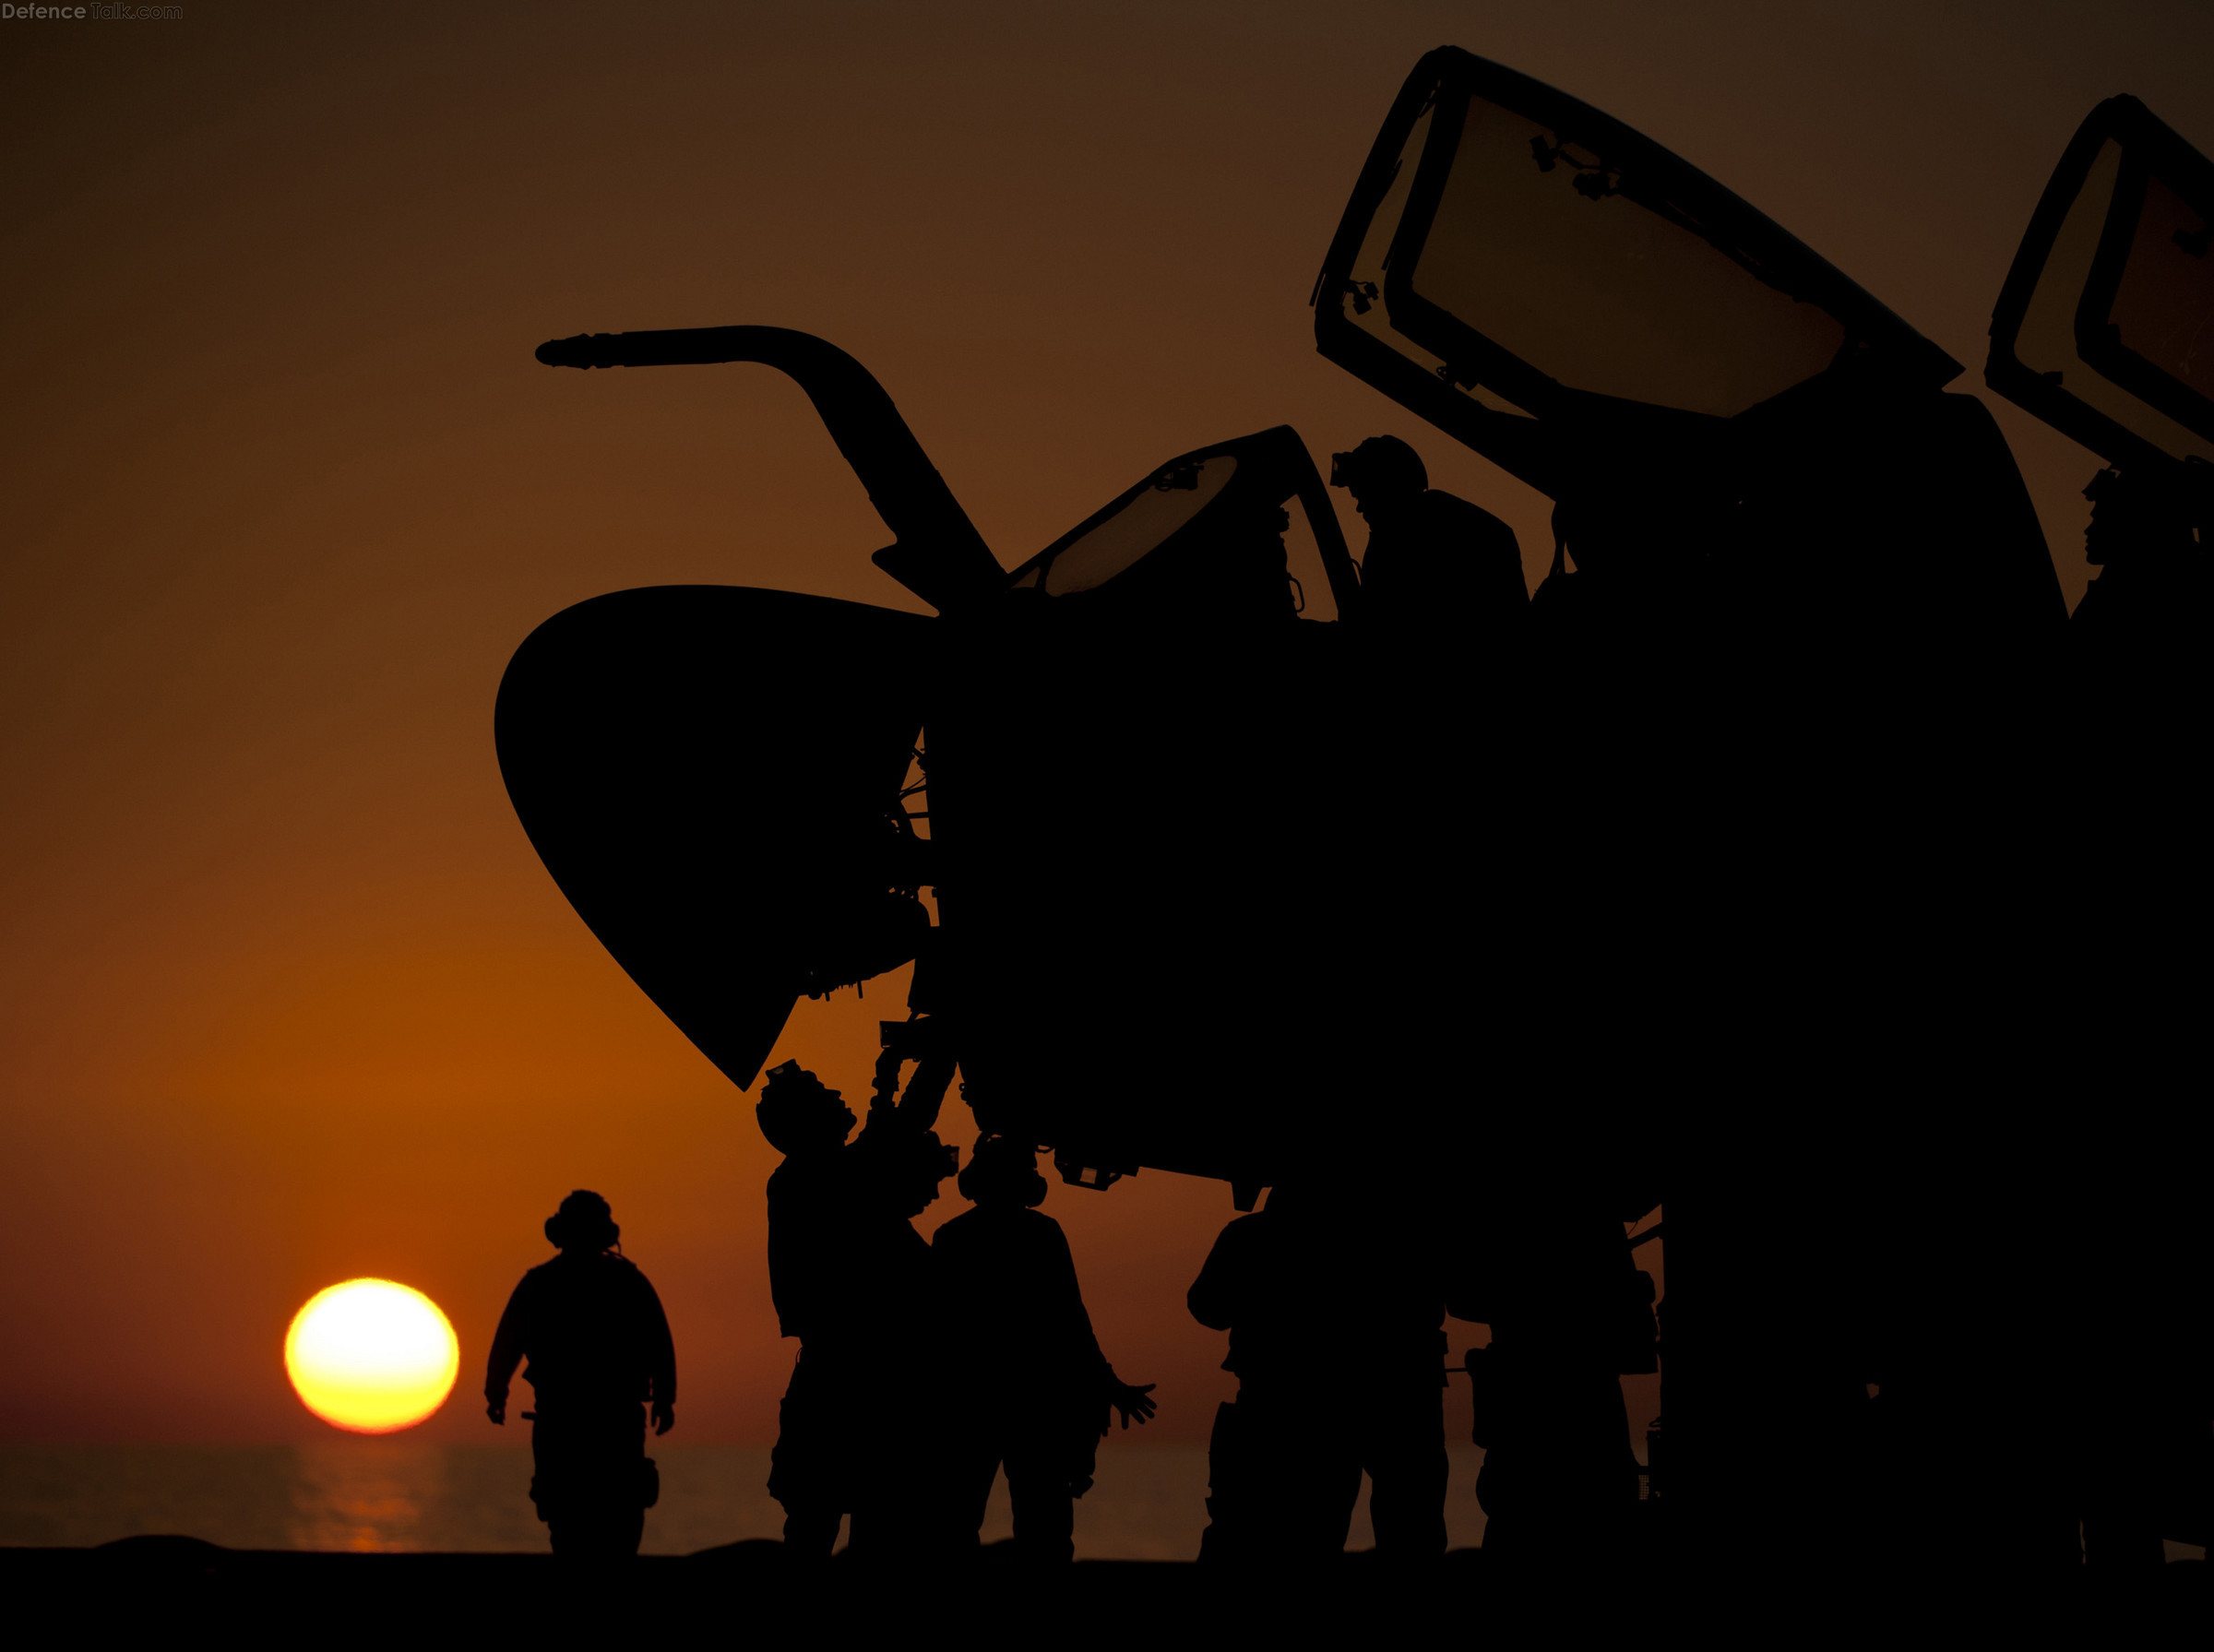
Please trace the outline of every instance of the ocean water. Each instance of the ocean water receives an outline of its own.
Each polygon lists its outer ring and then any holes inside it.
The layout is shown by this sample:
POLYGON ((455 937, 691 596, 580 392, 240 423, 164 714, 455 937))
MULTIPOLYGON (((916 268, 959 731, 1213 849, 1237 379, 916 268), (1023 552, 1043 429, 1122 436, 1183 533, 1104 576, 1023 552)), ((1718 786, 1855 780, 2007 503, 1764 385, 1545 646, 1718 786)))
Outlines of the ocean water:
MULTIPOLYGON (((374 1551, 544 1551, 545 1533, 527 1498, 531 1458, 527 1446, 444 1446, 399 1437, 334 1436, 313 1444, 254 1446, 115 1445, 0 1445, 0 1546, 90 1546, 145 1533, 184 1534, 234 1548, 374 1551)), ((1076 1547, 1080 1559, 1194 1559, 1206 1521, 1207 1461, 1205 1448, 1113 1444, 1101 1450, 1096 1487, 1077 1505, 1076 1547)), ((654 1444, 663 1492, 647 1519, 644 1551, 675 1555, 780 1533, 781 1511, 767 1494, 767 1448, 654 1444)), ((1480 1544, 1484 1519, 1472 1493, 1481 1451, 1453 1449, 1447 1528, 1454 1547, 1480 1544)), ((982 1536, 990 1542, 1011 1533, 1004 1478, 995 1487, 982 1536)), ((1372 1545, 1364 1488, 1348 1548, 1372 1545)))

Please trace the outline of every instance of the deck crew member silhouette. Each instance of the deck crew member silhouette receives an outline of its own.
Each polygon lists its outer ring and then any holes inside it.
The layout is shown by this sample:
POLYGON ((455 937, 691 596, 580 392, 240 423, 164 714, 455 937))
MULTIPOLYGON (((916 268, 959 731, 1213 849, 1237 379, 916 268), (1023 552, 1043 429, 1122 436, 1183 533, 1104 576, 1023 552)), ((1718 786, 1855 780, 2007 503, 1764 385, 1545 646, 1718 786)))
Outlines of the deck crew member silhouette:
POLYGON ((1618 1562, 1638 1496, 1638 1464, 1631 1449, 1620 1373, 1655 1370, 1650 1278, 1636 1269, 1619 1211, 1589 1196, 1539 1199, 1509 1194, 1484 1202, 1463 1253, 1470 1266, 1455 1271, 1447 1307, 1455 1316, 1491 1325, 1492 1342, 1469 1355, 1474 1440, 1487 1454, 1476 1488, 1487 1518, 1484 1550, 1526 1570, 1552 1572, 1603 1556, 1618 1562))
POLYGON ((1048 1194, 1033 1148, 1006 1137, 980 1140, 958 1184, 974 1207, 940 1226, 931 1242, 949 1365, 961 1403, 952 1452, 958 1540, 972 1541, 982 1526, 994 1477, 1004 1468, 1008 1483, 1016 1549, 1026 1560, 1047 1563, 1073 1559, 1073 1501, 1089 1489, 1110 1407, 1120 1411, 1125 1429, 1155 1414, 1150 1385, 1125 1385, 1117 1378, 1096 1341, 1065 1237, 1058 1222, 1035 1208, 1048 1194))
POLYGON ((1467 500, 1429 486, 1423 461, 1410 445, 1393 436, 1374 436, 1332 458, 1331 485, 1348 489, 1371 532, 1362 565, 1363 623, 1404 646, 1448 650, 1453 662, 1489 660, 1518 641, 1529 600, 1517 537, 1506 522, 1467 500))
POLYGON ((504 1425, 510 1384, 519 1362, 534 1393, 532 1497, 556 1554, 587 1557, 635 1555, 641 1540, 645 1511, 658 1500, 658 1476, 643 1451, 647 1404, 658 1435, 674 1426, 675 1365, 672 1336, 659 1296, 637 1265, 613 1251, 621 1234, 604 1198, 580 1189, 568 1195, 543 1227, 560 1255, 528 1271, 511 1296, 492 1342, 485 1385, 488 1417, 504 1425))
POLYGON ((1315 1183, 1273 1189, 1263 1210, 1232 1221, 1219 1237, 1186 1300, 1195 1319, 1232 1338, 1225 1366, 1240 1377, 1237 1399, 1220 1408, 1209 1446, 1210 1494, 1200 1558, 1210 1564, 1311 1566, 1343 1552, 1363 1471, 1372 1480, 1371 1514, 1378 1557, 1414 1563, 1434 1560, 1446 1548, 1444 1508, 1448 1469, 1443 1430, 1444 1299, 1429 1242, 1414 1201, 1390 1199, 1387 1179, 1356 1171, 1332 1184, 1326 1200, 1315 1183))
POLYGON ((952 1172, 950 1155, 930 1129, 952 1071, 950 1063, 926 1062, 900 1103, 891 1102, 899 1063, 891 1057, 879 1066, 878 1096, 861 1138, 846 1143, 854 1117, 839 1094, 791 1061, 770 1071, 756 1112, 764 1135, 786 1158, 768 1182, 768 1256, 772 1296, 783 1334, 803 1345, 783 1404, 768 1490, 785 1510, 785 1543, 795 1559, 827 1558, 842 1518, 850 1515, 855 1553, 912 1554, 928 1533, 932 1485, 924 1435, 911 1419, 922 1408, 887 1404, 887 1385, 904 1375, 910 1387, 927 1371, 934 1327, 929 1246, 910 1222, 937 1196, 937 1183, 952 1172))

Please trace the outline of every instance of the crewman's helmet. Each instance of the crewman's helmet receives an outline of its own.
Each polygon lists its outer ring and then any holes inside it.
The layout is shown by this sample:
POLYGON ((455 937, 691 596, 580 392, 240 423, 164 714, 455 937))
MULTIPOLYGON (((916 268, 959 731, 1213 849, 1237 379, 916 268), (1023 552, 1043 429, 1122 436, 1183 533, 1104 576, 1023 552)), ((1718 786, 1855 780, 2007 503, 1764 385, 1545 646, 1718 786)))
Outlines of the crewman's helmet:
POLYGON ((1019 1139, 989 1135, 980 1139, 971 1152, 969 1165, 958 1172, 957 1185, 963 1195, 978 1205, 1036 1206, 1046 1197, 1049 1186, 1037 1169, 1036 1151, 1019 1139))
POLYGON ((545 1220, 544 1230, 548 1241, 562 1251, 592 1254, 606 1250, 619 1241, 620 1228, 613 1219, 609 1203, 597 1193, 577 1189, 563 1200, 556 1213, 545 1220))
POLYGON ((792 1060, 768 1071, 756 1109, 756 1122, 770 1145, 785 1156, 815 1145, 842 1144, 857 1121, 839 1092, 823 1085, 817 1077, 792 1060))

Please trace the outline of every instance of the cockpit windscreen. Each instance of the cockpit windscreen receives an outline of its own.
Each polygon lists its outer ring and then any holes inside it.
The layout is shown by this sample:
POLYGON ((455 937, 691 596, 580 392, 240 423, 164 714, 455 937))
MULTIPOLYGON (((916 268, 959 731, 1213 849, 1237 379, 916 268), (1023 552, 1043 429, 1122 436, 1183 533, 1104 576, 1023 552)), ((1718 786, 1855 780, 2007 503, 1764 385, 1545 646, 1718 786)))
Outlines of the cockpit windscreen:
POLYGON ((2171 461, 2214 461, 2214 166, 2132 98, 2111 99, 2091 113, 2064 155, 2025 235, 1994 312, 1986 382, 2024 408, 2116 463, 2158 456, 2171 461))
POLYGON ((1401 279, 1418 305, 1394 304, 1410 329, 1450 359, 1462 333, 1477 335, 1569 389, 1727 419, 1826 371, 1846 343, 1844 323, 1825 309, 1796 297, 1721 234, 1671 199, 1664 181, 1481 97, 1467 100, 1434 214, 1401 279))

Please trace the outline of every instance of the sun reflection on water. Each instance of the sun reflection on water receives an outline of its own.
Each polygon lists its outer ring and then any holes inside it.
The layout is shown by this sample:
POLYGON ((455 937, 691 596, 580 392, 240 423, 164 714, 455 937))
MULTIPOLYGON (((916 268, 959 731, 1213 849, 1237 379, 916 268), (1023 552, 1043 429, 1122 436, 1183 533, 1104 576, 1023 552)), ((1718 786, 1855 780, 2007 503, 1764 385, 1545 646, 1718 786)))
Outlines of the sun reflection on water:
POLYGON ((288 1547, 300 1550, 375 1552, 414 1551, 429 1547, 423 1528, 426 1509, 437 1503, 444 1491, 445 1453, 434 1444, 383 1437, 356 1437, 304 1444, 292 1448, 288 1547))

